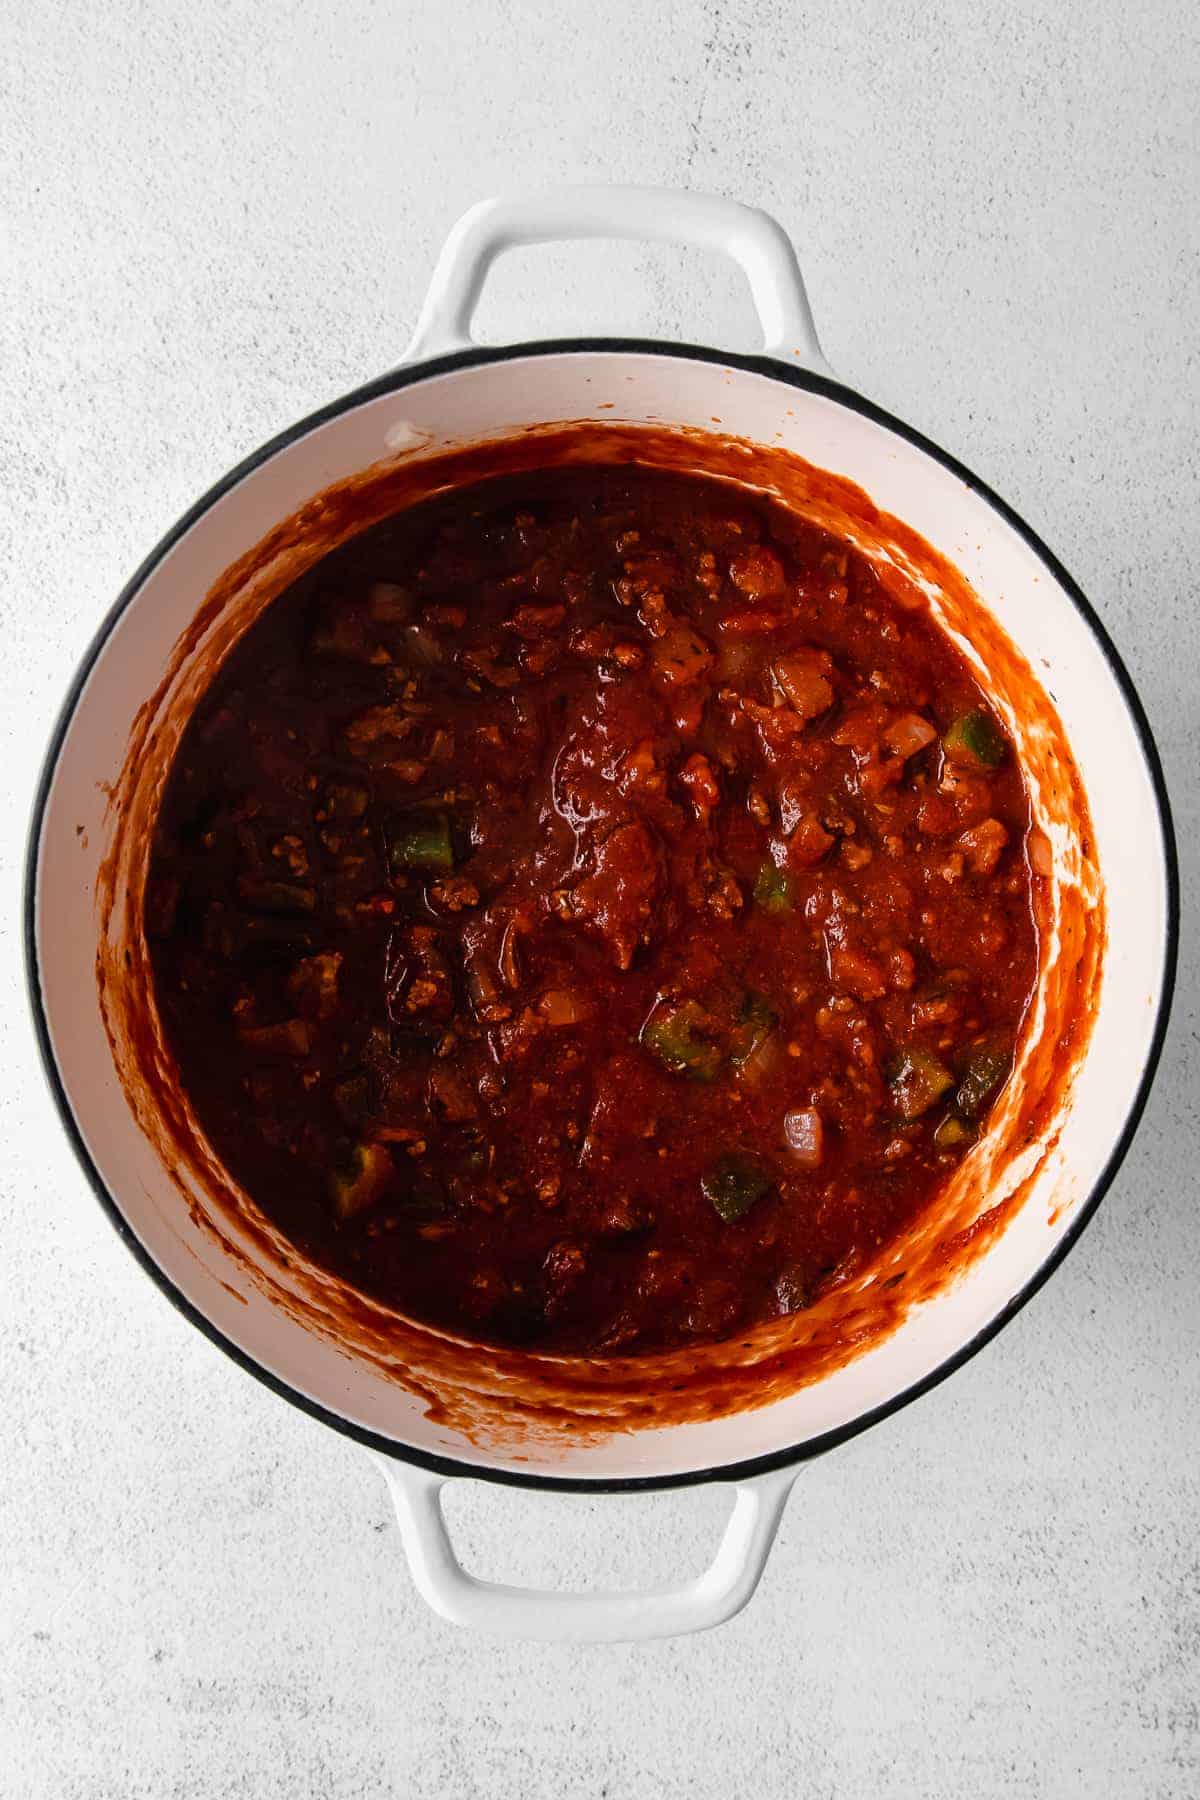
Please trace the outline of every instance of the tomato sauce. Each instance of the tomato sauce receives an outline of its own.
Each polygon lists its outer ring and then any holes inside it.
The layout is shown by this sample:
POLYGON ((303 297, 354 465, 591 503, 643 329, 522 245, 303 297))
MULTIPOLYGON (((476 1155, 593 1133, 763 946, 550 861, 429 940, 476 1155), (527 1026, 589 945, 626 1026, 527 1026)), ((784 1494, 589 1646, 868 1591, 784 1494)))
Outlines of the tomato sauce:
POLYGON ((1037 967, 1028 800, 1020 768, 966 663, 925 614, 897 605, 858 553, 775 504, 717 480, 635 467, 575 467, 502 477, 416 505, 337 549, 269 606, 220 668, 180 742, 158 821, 144 905, 158 1008, 192 1106, 230 1172, 304 1253, 409 1315, 476 1339, 569 1354, 623 1354, 712 1340, 808 1307, 907 1229, 969 1149, 1005 1079, 1037 967))

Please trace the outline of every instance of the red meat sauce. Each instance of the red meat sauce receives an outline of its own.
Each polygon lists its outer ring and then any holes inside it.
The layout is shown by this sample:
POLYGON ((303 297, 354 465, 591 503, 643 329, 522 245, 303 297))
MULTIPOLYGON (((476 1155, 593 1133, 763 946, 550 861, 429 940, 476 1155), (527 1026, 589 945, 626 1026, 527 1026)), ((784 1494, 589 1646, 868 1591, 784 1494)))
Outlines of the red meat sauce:
POLYGON ((907 1228, 969 1149, 1004 1081, 1037 969, 1029 806, 1020 768, 962 657, 928 617, 893 600, 864 558, 775 504, 719 481, 634 467, 576 467, 497 479, 429 501, 360 534, 272 603, 221 667, 181 740, 158 820, 144 907, 158 1006, 184 1087, 213 1146, 249 1195, 304 1253, 400 1311, 472 1338, 572 1354, 628 1354, 717 1339, 808 1306, 907 1228))

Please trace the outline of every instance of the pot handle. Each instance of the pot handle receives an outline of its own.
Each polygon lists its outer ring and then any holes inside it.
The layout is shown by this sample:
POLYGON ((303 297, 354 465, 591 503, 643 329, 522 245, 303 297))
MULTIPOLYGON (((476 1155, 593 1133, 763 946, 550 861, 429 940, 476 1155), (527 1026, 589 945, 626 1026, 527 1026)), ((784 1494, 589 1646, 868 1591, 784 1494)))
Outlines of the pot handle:
POLYGON ((490 268, 498 256, 515 247, 571 239, 628 239, 691 245, 723 253, 740 266, 748 282, 763 334, 763 353, 820 373, 830 373, 820 348, 806 291, 791 240, 769 214, 718 195, 647 187, 599 185, 564 187, 479 202, 458 220, 442 248, 404 363, 420 360, 471 347, 471 321, 490 268))
POLYGON ((448 1477, 378 1454, 390 1488, 413 1581, 426 1602, 447 1621, 513 1639, 585 1642, 635 1641, 670 1637, 707 1629, 730 1619, 748 1603, 758 1585, 797 1471, 794 1466, 734 1483, 735 1504, 713 1561, 701 1575, 679 1587, 657 1587, 638 1592, 558 1593, 489 1582, 467 1573, 457 1559, 442 1510, 441 1491, 448 1477))

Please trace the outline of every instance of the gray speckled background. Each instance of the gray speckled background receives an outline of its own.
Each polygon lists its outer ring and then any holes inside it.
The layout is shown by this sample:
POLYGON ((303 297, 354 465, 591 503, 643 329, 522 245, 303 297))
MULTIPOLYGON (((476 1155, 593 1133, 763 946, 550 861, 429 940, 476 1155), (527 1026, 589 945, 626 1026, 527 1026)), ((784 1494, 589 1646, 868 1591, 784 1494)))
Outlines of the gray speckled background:
MULTIPOLYGON (((840 373, 964 457, 1043 532, 1097 604, 1133 670, 1159 735, 1180 827, 1186 895, 1198 872, 1200 36, 1190 0, 1050 6, 820 3, 398 4, 2 0, 0 580, 5 677, 0 742, 5 895, 0 962, 0 1388, 0 1792, 64 1800, 234 1796, 673 1797, 1112 1796, 1182 1800, 1200 1793, 1200 1408, 1198 975, 1191 918, 1166 1061, 1133 1154, 1095 1222, 1053 1283, 988 1351, 933 1396, 802 1474, 758 1600, 716 1635, 642 1648, 503 1647, 442 1627, 412 1593, 378 1475, 359 1450, 273 1399, 183 1322, 122 1250, 66 1151, 34 1060, 19 986, 16 865, 38 754, 70 670, 131 567, 195 495, 268 434, 393 362, 406 340, 440 236, 463 205, 500 187, 602 177, 711 187, 767 205, 796 237, 828 354, 840 373)), ((720 1523, 714 1493, 591 1502, 464 1488, 452 1506, 466 1559, 485 1573, 566 1584, 661 1579, 700 1565, 720 1523)), ((699 256, 597 246, 515 256, 499 271, 480 318, 486 336, 622 327, 735 344, 749 339, 749 307, 729 272, 699 256)))

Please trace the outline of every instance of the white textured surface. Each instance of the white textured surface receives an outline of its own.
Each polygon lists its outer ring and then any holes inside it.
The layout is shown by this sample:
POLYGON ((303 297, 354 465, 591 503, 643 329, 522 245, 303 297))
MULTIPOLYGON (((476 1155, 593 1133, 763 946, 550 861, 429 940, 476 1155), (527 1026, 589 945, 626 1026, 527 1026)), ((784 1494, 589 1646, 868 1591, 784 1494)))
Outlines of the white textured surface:
MULTIPOLYGON (((405 341, 440 234, 479 193, 553 179, 628 179, 715 187, 773 209, 797 240, 827 352, 841 374, 961 454, 1042 530, 1104 614, 1139 683, 1165 754, 1190 892, 1197 874, 1200 231, 1199 35, 1191 5, 975 8, 901 4, 439 5, 23 5, 3 0, 0 587, 6 672, 0 734, 4 861, 0 1260, 0 1792, 65 1800, 189 1796, 756 1796, 1126 1796, 1188 1800, 1200 1790, 1200 1301, 1197 1297, 1200 994, 1192 919, 1163 1070, 1137 1143, 1099 1217, 1050 1286, 989 1350, 936 1394, 803 1474, 759 1598, 717 1635, 639 1650, 496 1646, 441 1627, 411 1593, 377 1475, 359 1450, 289 1409, 226 1362, 158 1296, 117 1242, 66 1151, 33 1058, 20 989, 16 868, 37 756, 70 670, 130 568, 196 494, 266 435, 393 361, 405 341)), ((467 1559, 485 1573, 565 1584, 664 1578, 700 1563, 723 1507, 715 1493, 587 1502, 471 1488, 452 1504, 467 1559)), ((750 329, 747 301, 722 267, 667 252, 591 246, 512 258, 484 299, 487 336, 620 327, 738 344, 750 329)))

